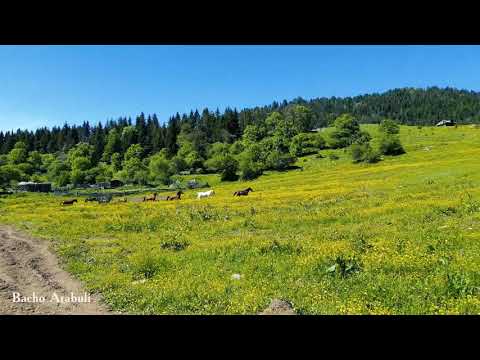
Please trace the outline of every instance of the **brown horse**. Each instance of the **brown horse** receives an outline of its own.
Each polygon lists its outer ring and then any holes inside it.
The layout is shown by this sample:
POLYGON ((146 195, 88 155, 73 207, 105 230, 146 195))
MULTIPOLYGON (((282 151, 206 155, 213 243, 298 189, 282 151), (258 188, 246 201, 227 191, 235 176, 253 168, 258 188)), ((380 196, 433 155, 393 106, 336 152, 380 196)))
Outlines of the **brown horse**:
POLYGON ((249 187, 250 188, 248 188, 244 190, 234 192, 233 196, 247 196, 249 192, 253 192, 253 189, 249 187))
POLYGON ((149 198, 144 197, 143 199, 144 203, 146 201, 156 201, 157 195, 157 193, 155 193, 154 192, 153 197, 149 197, 149 198))
POLYGON ((182 191, 178 191, 176 195, 174 196, 167 196, 167 199, 165 200, 179 200, 181 199, 181 195, 184 194, 182 191))
POLYGON ((73 199, 71 200, 66 200, 61 203, 62 207, 64 205, 74 205, 72 204, 78 202, 78 200, 77 199, 73 199))

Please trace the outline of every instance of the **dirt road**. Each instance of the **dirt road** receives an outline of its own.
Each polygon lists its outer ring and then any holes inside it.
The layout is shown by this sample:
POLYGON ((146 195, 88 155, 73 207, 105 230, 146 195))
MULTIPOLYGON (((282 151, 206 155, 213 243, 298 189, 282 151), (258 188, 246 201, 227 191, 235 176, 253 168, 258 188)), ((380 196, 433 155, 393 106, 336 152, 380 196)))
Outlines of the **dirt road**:
POLYGON ((99 303, 98 299, 91 295, 86 294, 80 283, 60 268, 57 259, 48 248, 47 242, 32 238, 6 226, 0 226, 0 314, 111 314, 105 306, 99 303), (14 294, 17 294, 16 300, 25 300, 30 302, 14 302, 14 294), (89 297, 91 302, 87 302, 89 297), (44 301, 41 297, 45 297, 44 301))

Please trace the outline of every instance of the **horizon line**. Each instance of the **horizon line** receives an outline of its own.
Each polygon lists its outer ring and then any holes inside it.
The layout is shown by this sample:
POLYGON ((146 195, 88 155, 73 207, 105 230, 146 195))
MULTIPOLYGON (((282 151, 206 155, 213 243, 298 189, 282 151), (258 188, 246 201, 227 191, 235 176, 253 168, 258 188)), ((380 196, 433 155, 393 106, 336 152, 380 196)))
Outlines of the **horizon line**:
MULTIPOLYGON (((420 87, 411 87, 407 86, 403 87, 397 87, 378 92, 367 92, 351 96, 329 96, 314 97, 306 99, 301 96, 294 97, 289 100, 285 99, 280 101, 274 100, 269 103, 264 105, 248 106, 239 108, 228 105, 223 108, 223 114, 228 109, 240 112, 246 110, 270 106, 275 103, 279 104, 284 102, 291 103, 297 100, 303 100, 307 102, 322 99, 343 99, 361 97, 361 96, 382 95, 393 91, 410 89, 415 90, 426 90, 436 88, 442 90, 453 90, 473 93, 479 95, 480 91, 463 88, 459 88, 451 86, 446 86, 442 87, 435 85, 420 87)), ((95 127, 102 124, 102 126, 110 121, 117 121, 121 118, 128 118, 132 119, 132 124, 135 117, 135 124, 136 122, 136 118, 142 114, 145 116, 156 116, 156 112, 146 114, 146 113, 142 111, 137 115, 126 115, 117 117, 117 119, 111 118, 94 122, 85 119, 82 123, 70 123, 66 121, 61 124, 49 126, 45 125, 32 128, 19 128, 7 130, 0 130, 0 133, 7 134, 13 134, 20 131, 25 131, 34 132, 41 129, 51 130, 54 128, 61 128, 65 126, 81 126, 85 123, 89 123, 91 126, 95 127)), ((174 115, 169 115, 168 120, 160 121, 158 122, 162 125, 167 124, 170 119, 178 115, 189 115, 185 112, 181 113, 177 111, 174 115)), ((205 110, 213 111, 210 108, 206 107, 200 111, 198 108, 194 110, 190 110, 190 112, 199 112, 200 114, 205 110)), ((216 109, 220 110, 218 105, 216 109)))

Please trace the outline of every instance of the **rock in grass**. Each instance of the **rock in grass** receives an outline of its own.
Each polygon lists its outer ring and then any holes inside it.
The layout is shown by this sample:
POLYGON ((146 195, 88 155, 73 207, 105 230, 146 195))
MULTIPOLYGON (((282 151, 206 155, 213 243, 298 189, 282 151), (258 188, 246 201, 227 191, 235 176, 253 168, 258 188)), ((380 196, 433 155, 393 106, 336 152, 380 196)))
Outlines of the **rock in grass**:
POLYGON ((296 315, 296 313, 293 308, 292 304, 291 304, 287 301, 282 300, 278 299, 273 299, 270 304, 264 311, 259 314, 262 315, 296 315))
POLYGON ((142 279, 137 281, 132 282, 133 286, 134 285, 142 284, 146 282, 146 279, 142 279))

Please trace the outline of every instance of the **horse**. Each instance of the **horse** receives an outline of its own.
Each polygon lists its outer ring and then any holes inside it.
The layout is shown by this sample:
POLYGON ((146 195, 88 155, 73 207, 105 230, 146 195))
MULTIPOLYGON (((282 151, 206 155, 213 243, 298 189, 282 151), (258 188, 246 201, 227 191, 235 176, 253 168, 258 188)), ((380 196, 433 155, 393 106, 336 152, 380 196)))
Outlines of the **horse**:
POLYGON ((197 195, 197 199, 200 199, 205 197, 209 197, 215 194, 214 190, 208 190, 210 191, 202 192, 198 192, 197 195))
POLYGON ((78 200, 77 199, 73 199, 71 200, 66 200, 61 203, 62 207, 64 205, 74 205, 72 204, 78 202, 78 200))
POLYGON ((253 192, 253 189, 249 187, 250 188, 248 188, 244 190, 234 192, 233 196, 247 196, 249 192, 253 192))
POLYGON ((157 193, 155 193, 154 192, 153 197, 148 198, 144 197, 143 199, 144 203, 146 201, 156 201, 157 195, 157 193))
POLYGON ((181 195, 184 194, 182 191, 178 191, 176 195, 174 196, 167 196, 166 200, 168 201, 169 200, 179 200, 181 199, 181 195))

